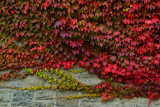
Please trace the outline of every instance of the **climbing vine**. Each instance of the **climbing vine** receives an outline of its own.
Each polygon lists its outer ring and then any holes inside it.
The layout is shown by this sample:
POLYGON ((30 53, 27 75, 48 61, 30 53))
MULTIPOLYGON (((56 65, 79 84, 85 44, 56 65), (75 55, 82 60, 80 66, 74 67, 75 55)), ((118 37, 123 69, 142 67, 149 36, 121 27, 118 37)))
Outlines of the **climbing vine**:
POLYGON ((51 84, 50 86, 36 86, 27 88, 19 87, 2 87, 4 88, 8 88, 20 90, 54 89, 67 90, 76 90, 85 94, 83 95, 61 97, 72 99, 72 98, 93 97, 102 97, 102 102, 112 99, 116 97, 121 98, 125 98, 142 97, 149 98, 149 106, 151 101, 152 100, 156 100, 160 98, 160 34, 159 36, 160 22, 159 20, 160 16, 160 0, 1 0, 0 5, 0 71, 9 70, 11 71, 0 75, 0 80, 7 81, 11 79, 23 79, 30 75, 34 75, 38 76, 51 84), (79 73, 84 71, 71 70, 76 65, 85 68, 89 73, 98 75, 99 79, 106 79, 103 82, 96 85, 86 85, 74 79, 69 72, 79 73), (114 85, 114 82, 129 84, 126 86, 114 85), (68 73, 62 72, 64 71, 59 69, 62 67, 68 70, 68 73), (52 76, 52 74, 56 74, 57 78, 52 76), (28 71, 24 73, 20 72, 23 70, 28 71))

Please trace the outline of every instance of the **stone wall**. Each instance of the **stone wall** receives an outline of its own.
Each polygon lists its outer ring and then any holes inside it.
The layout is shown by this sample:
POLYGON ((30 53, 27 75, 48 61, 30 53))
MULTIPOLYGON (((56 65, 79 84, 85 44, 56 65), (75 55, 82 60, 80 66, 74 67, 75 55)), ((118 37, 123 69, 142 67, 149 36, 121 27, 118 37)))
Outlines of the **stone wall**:
MULTIPOLYGON (((80 92, 72 91, 65 91, 61 92, 60 90, 46 90, 42 91, 42 90, 31 91, 25 90, 25 91, 10 89, 0 89, 0 107, 146 107, 148 106, 148 102, 149 100, 145 98, 138 98, 130 99, 132 100, 126 99, 120 100, 117 98, 112 101, 109 101, 104 103, 100 102, 101 98, 93 98, 89 99, 89 98, 76 99, 72 100, 66 99, 48 99, 46 98, 51 98, 60 97, 68 95, 81 95, 81 93, 80 92)), ((50 85, 42 79, 36 76, 28 76, 27 78, 23 79, 14 79, 10 81, 0 81, 0 86, 7 86, 20 87, 25 87, 38 86, 42 85, 43 86, 50 85)), ((74 78, 80 81, 81 81, 86 84, 96 84, 102 81, 104 81, 99 79, 98 79, 97 75, 89 74, 87 73, 89 72, 84 72, 82 73, 76 73, 78 74, 71 73, 74 78)), ((160 100, 156 101, 152 101, 150 107, 160 107, 160 100)), ((83 69, 76 66, 74 69, 83 69)), ((5 72, 9 72, 7 71, 2 71, 4 72, 0 72, 0 74, 5 72)), ((24 72, 26 71, 21 71, 24 72)), ((64 71, 67 72, 69 71, 64 71)))

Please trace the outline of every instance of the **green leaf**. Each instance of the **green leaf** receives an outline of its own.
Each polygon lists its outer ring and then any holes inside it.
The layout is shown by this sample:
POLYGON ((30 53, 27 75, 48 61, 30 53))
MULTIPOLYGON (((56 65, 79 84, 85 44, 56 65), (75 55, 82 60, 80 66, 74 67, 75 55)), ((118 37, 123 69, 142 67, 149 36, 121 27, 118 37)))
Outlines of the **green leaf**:
POLYGON ((57 68, 55 70, 57 73, 59 69, 57 68))
POLYGON ((43 77, 46 77, 46 74, 43 74, 43 77))
POLYGON ((54 72, 54 70, 51 70, 51 74, 55 73, 54 72))
POLYGON ((54 81, 57 81, 57 78, 54 78, 54 81))
POLYGON ((71 80, 74 81, 74 77, 72 77, 71 80))
POLYGON ((49 83, 53 82, 52 81, 52 79, 49 79, 49 83))
POLYGON ((62 79, 63 80, 65 80, 67 78, 63 76, 62 79))
POLYGON ((61 83, 62 81, 63 80, 59 80, 58 83, 61 83))
POLYGON ((39 77, 42 77, 44 75, 40 74, 39 77))
POLYGON ((70 86, 70 83, 68 82, 65 84, 68 86, 70 86))
POLYGON ((93 19, 98 19, 98 17, 96 16, 94 16, 93 19))
POLYGON ((61 74, 62 76, 63 72, 62 69, 61 71, 60 69, 59 74, 61 74))
POLYGON ((51 75, 50 77, 49 75, 48 79, 52 79, 51 75))
POLYGON ((126 11, 127 13, 128 9, 129 8, 123 9, 124 13, 126 11))
POLYGON ((63 76, 66 77, 68 75, 65 73, 63 73, 63 76))
POLYGON ((70 79, 72 77, 69 75, 67 75, 67 79, 70 79))
POLYGON ((81 25, 82 21, 80 21, 79 20, 78 25, 81 25))

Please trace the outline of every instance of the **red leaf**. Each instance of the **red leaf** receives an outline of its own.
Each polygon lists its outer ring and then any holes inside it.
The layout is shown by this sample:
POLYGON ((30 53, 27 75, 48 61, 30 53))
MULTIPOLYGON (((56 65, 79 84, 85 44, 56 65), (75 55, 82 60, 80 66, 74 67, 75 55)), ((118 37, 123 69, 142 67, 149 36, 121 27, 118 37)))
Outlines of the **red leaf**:
POLYGON ((61 21, 57 21, 54 26, 56 27, 60 27, 62 24, 62 22, 61 21))
POLYGON ((119 31, 115 31, 114 34, 114 36, 119 35, 121 33, 119 31))
POLYGON ((3 6, 2 9, 5 14, 5 10, 3 6))
POLYGON ((156 65, 160 64, 159 63, 159 61, 160 60, 157 59, 153 60, 153 63, 156 65))
POLYGON ((160 44, 156 43, 155 46, 157 49, 160 49, 160 44))
POLYGON ((48 2, 44 2, 43 5, 43 6, 46 11, 46 7, 48 7, 48 2))
POLYGON ((156 54, 156 56, 155 57, 159 59, 160 59, 160 54, 156 54))
POLYGON ((129 24, 130 22, 130 20, 128 19, 123 19, 124 24, 129 24))
POLYGON ((128 37, 124 40, 127 41, 129 44, 132 39, 128 37))
POLYGON ((159 22, 159 18, 157 17, 155 17, 151 19, 152 23, 158 24, 157 23, 159 22))
POLYGON ((26 4, 24 12, 26 15, 27 11, 28 7, 29 7, 29 3, 27 3, 27 6, 26 4))
POLYGON ((147 21, 146 19, 145 24, 150 25, 148 24, 152 24, 152 21, 148 20, 147 21))
POLYGON ((144 36, 139 36, 139 39, 143 41, 147 38, 144 36))
POLYGON ((72 19, 72 21, 73 25, 77 23, 77 19, 72 19))

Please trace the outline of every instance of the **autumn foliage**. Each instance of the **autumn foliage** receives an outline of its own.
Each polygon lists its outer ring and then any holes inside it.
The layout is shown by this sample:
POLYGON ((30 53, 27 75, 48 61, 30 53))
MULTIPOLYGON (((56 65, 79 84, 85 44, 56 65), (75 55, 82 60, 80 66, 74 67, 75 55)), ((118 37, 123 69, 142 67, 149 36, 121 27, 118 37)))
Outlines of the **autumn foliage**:
MULTIPOLYGON (((125 84, 130 84, 129 88, 125 87, 124 90, 127 89, 126 95, 124 92, 122 97, 146 97, 152 99, 160 99, 160 22, 160 0, 1 0, 0 5, 0 71, 11 69, 13 71, 1 75, 0 80, 8 80, 11 78, 23 78, 29 75, 26 73, 20 73, 21 69, 28 67, 33 68, 37 67, 34 73, 38 70, 45 68, 49 69, 54 68, 52 69, 63 67, 66 69, 73 68, 76 63, 81 67, 87 68, 89 73, 97 74, 99 78, 104 79, 113 78, 113 81, 125 84), (20 46, 16 45, 20 43, 20 46)), ((102 96, 107 96, 107 90, 113 90, 109 88, 105 89, 100 88, 104 92, 102 96)), ((103 101, 108 98, 116 96, 112 95, 104 98, 103 101)), ((112 93, 117 93, 116 91, 112 91, 112 93)))

